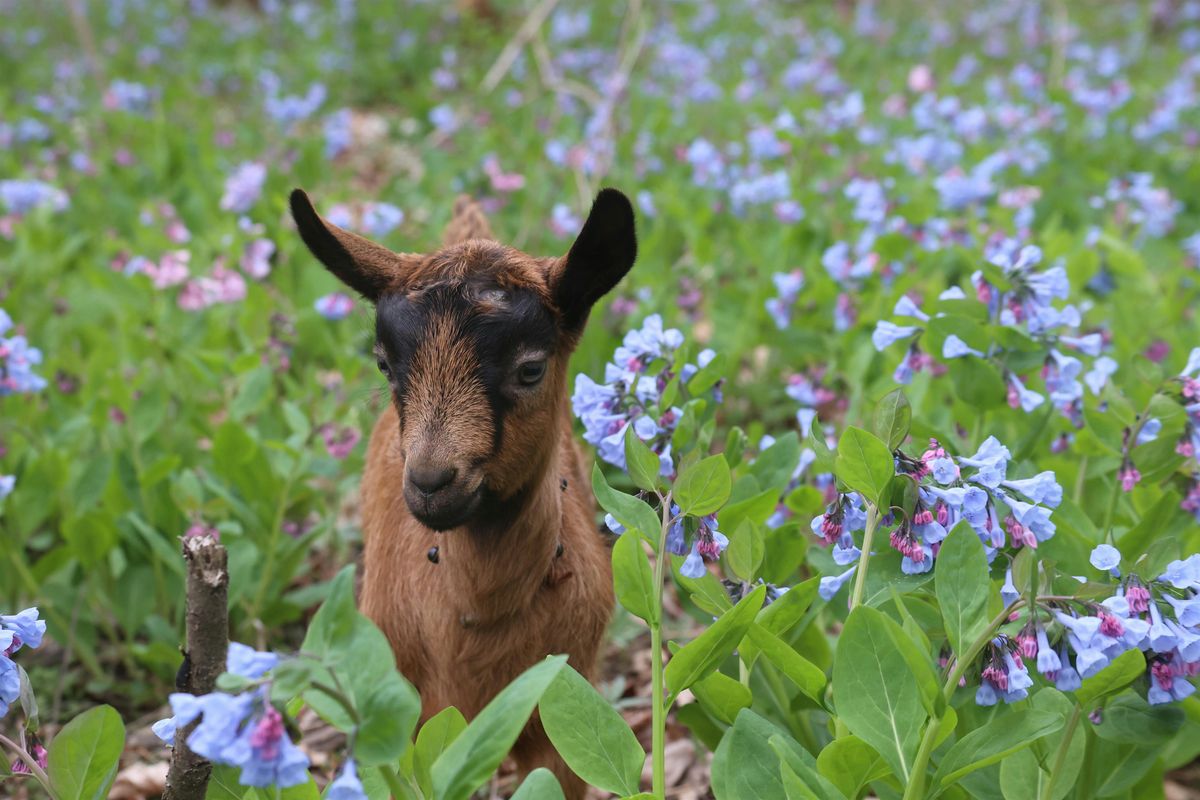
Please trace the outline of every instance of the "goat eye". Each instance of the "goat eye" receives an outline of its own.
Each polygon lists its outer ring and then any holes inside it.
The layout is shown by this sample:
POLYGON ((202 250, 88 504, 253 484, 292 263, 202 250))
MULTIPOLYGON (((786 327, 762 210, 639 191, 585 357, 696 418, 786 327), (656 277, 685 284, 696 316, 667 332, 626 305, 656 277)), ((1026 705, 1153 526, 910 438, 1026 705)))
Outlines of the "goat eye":
POLYGON ((526 386, 531 386, 535 385, 542 380, 546 371, 546 363, 543 359, 542 361, 533 361, 522 364, 517 371, 517 379, 520 384, 526 386))
POLYGON ((379 370, 385 377, 390 378, 391 376, 391 370, 389 366, 386 361, 382 359, 377 359, 377 367, 379 370))

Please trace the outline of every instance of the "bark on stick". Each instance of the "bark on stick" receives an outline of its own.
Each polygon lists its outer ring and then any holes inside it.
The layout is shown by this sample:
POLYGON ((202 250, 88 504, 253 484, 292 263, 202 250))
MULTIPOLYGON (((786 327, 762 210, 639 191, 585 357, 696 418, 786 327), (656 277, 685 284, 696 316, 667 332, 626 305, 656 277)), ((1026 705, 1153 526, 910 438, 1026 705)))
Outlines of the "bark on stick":
MULTIPOLYGON (((228 646, 228 619, 227 600, 229 580, 226 549, 215 538, 208 535, 183 539, 183 555, 187 566, 186 645, 183 664, 176 681, 178 691, 199 695, 213 692, 217 678, 225 669, 228 646)), ((193 753, 186 745, 185 740, 195 726, 195 722, 177 731, 164 793, 163 800, 203 800, 212 770, 211 763, 193 753)))

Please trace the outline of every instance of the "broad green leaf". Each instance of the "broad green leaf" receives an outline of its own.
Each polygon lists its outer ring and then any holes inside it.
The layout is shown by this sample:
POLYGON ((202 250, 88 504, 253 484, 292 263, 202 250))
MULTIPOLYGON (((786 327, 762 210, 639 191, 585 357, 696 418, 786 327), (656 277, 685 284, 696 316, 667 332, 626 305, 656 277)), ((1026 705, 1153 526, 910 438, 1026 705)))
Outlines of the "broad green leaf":
MULTIPOLYGON (((817 595, 820 578, 814 577, 795 586, 760 611, 757 616, 755 622, 769 632, 782 638, 799 623, 817 595)), ((748 637, 739 645, 739 652, 748 667, 752 667, 758 656, 758 649, 748 637)))
POLYGON ((628 529, 635 530, 656 546, 661 528, 661 520, 649 505, 635 497, 613 489, 608 485, 598 464, 594 464, 592 475, 592 488, 599 504, 607 512, 613 515, 619 523, 628 529))
POLYGON ((754 581, 764 556, 764 542, 761 527, 748 520, 743 520, 730 538, 730 543, 724 554, 726 564, 736 577, 747 583, 754 581))
POLYGON ((750 689, 738 681, 719 671, 715 671, 691 685, 691 690, 701 704, 713 717, 727 724, 733 724, 741 709, 749 707, 753 698, 750 689))
MULTIPOLYGON (((721 527, 726 530, 737 530, 743 521, 749 521, 759 525, 763 525, 775 510, 780 493, 772 488, 749 497, 731 502, 722 509, 720 515, 721 527)), ((735 485, 735 498, 737 486, 735 485)))
POLYGON ((688 390, 693 396, 698 395, 708 390, 718 381, 725 376, 727 367, 728 357, 725 352, 716 354, 708 364, 697 371, 687 383, 688 390))
POLYGON ((892 454, 887 445, 875 436, 860 428, 848 427, 840 438, 835 463, 835 472, 839 480, 851 489, 858 492, 877 507, 885 496, 889 482, 894 474, 894 462, 892 454))
POLYGON ((1000 407, 1005 403, 1007 387, 1000 373, 990 361, 972 357, 951 360, 947 367, 957 396, 964 402, 982 411, 988 409, 1000 407))
POLYGON ((1096 796, 1107 798, 1130 789, 1146 774, 1160 757, 1160 748, 1152 746, 1136 746, 1132 744, 1122 744, 1096 738, 1091 743, 1093 750, 1091 759, 1092 775, 1092 786, 1097 789, 1096 796))
POLYGON ((564 800, 564 794, 557 780, 551 772, 544 768, 538 768, 530 773, 521 784, 515 793, 511 796, 511 800, 564 800))
POLYGON ((1085 710, 1090 708, 1096 701, 1119 691, 1144 674, 1146 667, 1145 657, 1140 650, 1134 649, 1122 653, 1097 674, 1083 680, 1082 686, 1075 691, 1076 699, 1085 710))
POLYGON ((658 619, 655 590, 652 570, 640 538, 627 532, 617 538, 612 551, 612 561, 614 588, 617 599, 626 610, 649 623, 656 623, 658 619))
POLYGON ((440 800, 465 800, 486 781, 507 755, 546 689, 566 664, 566 656, 552 656, 528 669, 496 696, 434 762, 432 770, 434 793, 440 800))
POLYGON ((936 593, 950 644, 956 655, 964 655, 966 650, 986 629, 988 624, 987 605, 991 589, 986 554, 977 534, 967 523, 961 522, 953 529, 943 542, 934 566, 936 593))
POLYGON ((850 734, 833 740, 817 754, 817 770, 837 787, 846 797, 857 797, 861 788, 871 782, 887 776, 891 771, 887 764, 871 746, 861 739, 850 734))
POLYGON ((823 693, 826 683, 824 672, 807 660, 789 645, 759 625, 753 623, 747 633, 747 637, 757 648, 760 655, 769 661, 777 668, 808 697, 819 705, 823 704, 823 693))
POLYGON ((119 715, 111 706, 103 705, 89 709, 74 718, 58 732, 48 749, 48 765, 46 770, 56 794, 64 800, 104 800, 115 779, 125 740, 125 727, 119 715))
POLYGON ((684 467, 674 486, 674 499, 683 513, 695 516, 704 516, 718 510, 729 499, 731 487, 731 477, 728 465, 722 456, 714 455, 703 459, 688 467, 684 467))
POLYGON ((380 675, 373 689, 365 690, 359 686, 352 686, 358 710, 362 720, 358 728, 354 751, 356 758, 365 768, 396 761, 409 744, 410 737, 420 716, 421 702, 418 693, 396 670, 380 675))
POLYGON ((433 796, 432 766, 436 760, 467 726, 467 722, 459 710, 452 706, 444 709, 425 722, 421 727, 417 735, 413 750, 413 773, 422 792, 427 796, 433 796))
POLYGON ((1093 727, 1093 731, 1101 738, 1118 743, 1144 745, 1163 745, 1184 725, 1185 715, 1178 703, 1151 705, 1137 693, 1127 692, 1110 699, 1104 705, 1101 723, 1093 727))
POLYGON ((769 743, 769 739, 780 732, 772 723, 748 709, 742 709, 734 724, 725 734, 713 755, 711 789, 716 800, 746 800, 750 798, 780 798, 784 793, 780 774, 779 757, 769 743))
POLYGON ((706 630, 682 648, 671 659, 666 667, 664 675, 667 688, 673 694, 677 694, 710 673, 738 646, 762 605, 766 587, 759 586, 718 619, 706 630))
POLYGON ((908 434, 912 416, 912 411, 908 400, 902 389, 897 388, 883 397, 876 405, 874 415, 874 434, 894 451, 904 441, 908 434))
POLYGON ((1017 711, 998 716, 982 727, 977 728, 958 740, 942 759, 932 785, 936 787, 943 787, 953 783, 969 773, 998 762, 1010 755, 1032 744, 1035 740, 1061 729, 1065 723, 1063 716, 1059 713, 1032 711, 1017 711))
POLYGON ((538 706, 541 721, 554 747, 574 773, 591 785, 612 793, 626 795, 636 793, 646 755, 633 732, 617 711, 581 676, 569 666, 565 666, 543 694, 538 706))
POLYGON ((774 491, 776 497, 787 485, 800 460, 801 450, 797 433, 792 430, 777 439, 757 456, 750 468, 750 474, 756 478, 763 489, 774 491))
POLYGON ((902 783, 908 782, 926 716, 919 687, 909 677, 908 664, 889 632, 889 624, 899 628, 876 609, 860 606, 849 615, 838 643, 833 670, 833 690, 838 715, 852 733, 871 745, 885 760, 902 783))
POLYGON ((636 435, 633 425, 627 425, 624 440, 624 450, 626 458, 627 471, 636 486, 644 490, 653 491, 658 484, 659 480, 660 461, 658 456, 636 435))
MULTIPOLYGON (((359 730, 359 746, 367 749, 358 756, 367 765, 396 759, 406 747, 419 715, 420 699, 415 689, 397 671, 392 647, 382 632, 356 609, 354 599, 354 566, 343 568, 331 583, 328 597, 314 617, 301 650, 335 672, 341 682, 349 691, 356 708, 361 710, 378 705, 388 710, 377 719, 367 719, 359 730)), ((317 688, 315 682, 303 695, 305 701, 324 719, 341 730, 349 732, 357 725, 341 704, 317 688)), ((317 669, 317 678, 321 680, 323 670, 317 669)))
MULTIPOLYGON (((1077 726, 1068 745, 1066 758, 1053 788, 1049 787, 1050 774, 1066 732, 1065 728, 1050 733, 1035 741, 1031 747, 1017 751, 1000 762, 1000 785, 1006 800, 1025 800, 1029 798, 1039 798, 1048 793, 1051 800, 1062 800, 1073 787, 1082 762, 1085 739, 1083 727, 1085 720, 1077 726)), ((1065 721, 1075 711, 1075 704, 1062 693, 1048 686, 1036 692, 1029 700, 1033 711, 1056 714, 1065 721)))
POLYGON ((818 771, 816 760, 794 740, 782 733, 776 733, 770 737, 769 742, 779 759, 782 778, 785 784, 785 790, 800 791, 800 796, 805 797, 813 796, 825 800, 846 800, 841 791, 830 781, 818 771), (789 775, 798 779, 798 784, 789 780, 789 775))

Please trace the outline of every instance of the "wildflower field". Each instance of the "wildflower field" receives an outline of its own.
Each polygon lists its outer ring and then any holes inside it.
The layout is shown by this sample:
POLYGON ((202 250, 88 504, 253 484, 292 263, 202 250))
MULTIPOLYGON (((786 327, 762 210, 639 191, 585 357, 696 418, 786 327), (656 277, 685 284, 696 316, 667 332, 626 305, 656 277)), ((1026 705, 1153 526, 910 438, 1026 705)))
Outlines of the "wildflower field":
POLYGON ((895 2, 453 2, 361 0, 0 0, 0 798, 158 798, 179 740, 214 766, 206 788, 168 798, 563 798, 552 772, 517 773, 505 758, 532 714, 592 798, 1065 800, 1200 798, 1200 200, 1200 3, 1195 0, 895 2), (321 267, 301 242, 287 202, 303 186, 327 220, 399 252, 434 252, 459 194, 476 198, 500 241, 538 257, 566 254, 602 186, 623 190, 636 209, 639 256, 628 276, 596 306, 570 364, 568 399, 598 504, 594 530, 610 544, 616 601, 593 688, 559 654, 530 653, 529 668, 472 720, 450 708, 427 720, 383 633, 355 609, 354 567, 363 553, 358 490, 372 425, 392 400, 376 365, 374 308, 321 267), (203 542, 227 554, 229 654, 214 690, 189 694, 187 547, 203 542))

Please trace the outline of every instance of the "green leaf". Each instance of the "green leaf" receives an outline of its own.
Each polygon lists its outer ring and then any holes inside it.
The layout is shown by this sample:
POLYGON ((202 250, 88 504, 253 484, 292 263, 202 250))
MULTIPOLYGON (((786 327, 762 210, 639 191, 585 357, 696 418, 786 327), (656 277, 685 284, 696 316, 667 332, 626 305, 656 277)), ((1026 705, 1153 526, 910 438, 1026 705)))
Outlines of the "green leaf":
POLYGON ((722 615, 706 630, 682 648, 671 659, 667 665, 664 674, 666 685, 672 694, 677 694, 710 673, 734 650, 745 635, 762 605, 766 587, 761 585, 744 597, 731 609, 722 615))
POLYGON ((529 773, 515 793, 511 796, 511 800, 564 800, 564 794, 555 776, 548 770, 544 768, 539 768, 529 773))
POLYGON ((874 415, 874 432, 887 446, 891 450, 896 450, 908 435, 912 415, 912 411, 908 400, 902 389, 897 388, 883 397, 876 405, 874 415))
POLYGON ((942 759, 932 785, 940 788, 950 785, 969 773, 998 762, 1010 755, 1028 746, 1041 737, 1060 730, 1066 721, 1059 713, 1036 711, 1017 711, 994 718, 987 724, 970 732, 955 743, 942 759))
POLYGON ((735 679, 719 671, 715 671, 691 685, 691 690, 705 710, 718 720, 727 724, 733 724, 740 710, 749 707, 753 698, 750 689, 735 679))
POLYGON ((657 487, 659 480, 660 461, 658 456, 636 435, 633 425, 627 425, 624 440, 624 449, 628 473, 636 486, 647 491, 653 491, 657 487))
POLYGON ((795 431, 790 431, 777 439, 757 456, 750 468, 750 475, 756 478, 761 489, 773 491, 776 497, 788 484, 795 469, 799 463, 801 452, 798 435, 795 431))
POLYGON ((1161 752, 1160 748, 1149 746, 1134 746, 1098 739, 1092 742, 1093 751, 1091 760, 1093 787, 1098 787, 1095 794, 1099 797, 1107 797, 1127 791, 1142 778, 1159 759, 1161 752))
MULTIPOLYGON (((382 632, 356 609, 354 597, 354 566, 347 566, 331 582, 328 597, 318 610, 310 625, 301 650, 335 673, 349 692, 354 706, 363 716, 364 721, 358 732, 359 758, 366 766, 396 759, 407 746, 420 712, 420 699, 415 689, 397 671, 392 647, 382 632), (365 712, 378 707, 382 711, 368 718, 365 712)), ((302 697, 321 717, 339 729, 348 732, 356 727, 355 722, 341 704, 310 682, 302 697)), ((317 679, 324 673, 318 669, 317 679)))
POLYGON ((365 690, 352 684, 359 713, 362 721, 358 728, 354 751, 356 758, 365 768, 396 761, 408 746, 410 737, 420 716, 421 706, 420 698, 412 686, 394 669, 377 678, 373 689, 365 690))
POLYGON ((613 489, 608 485, 598 464, 594 464, 592 475, 592 486, 598 502, 605 511, 613 515, 620 524, 639 533, 653 544, 658 541, 661 524, 660 519, 650 506, 635 497, 613 489))
POLYGON ((990 361, 972 357, 953 359, 947 366, 956 394, 963 402, 982 410, 1000 407, 1006 402, 1007 387, 1000 373, 990 361))
POLYGON ((892 454, 885 443, 867 431, 854 427, 848 427, 840 438, 835 463, 835 472, 839 480, 851 489, 860 493, 867 500, 878 507, 886 498, 887 487, 894 474, 894 462, 892 454))
POLYGON ((798 793, 800 797, 814 797, 820 800, 847 800, 836 786, 818 771, 815 759, 792 739, 779 732, 770 736, 769 743, 779 758, 781 774, 785 785, 785 791, 798 793))
POLYGON ((693 374, 687 385, 688 390, 693 396, 701 394, 709 389, 725 376, 728 359, 726 353, 717 353, 705 367, 701 368, 693 374))
POLYGON ((104 800, 116 777, 119 760, 125 744, 125 729, 119 715, 111 706, 101 705, 81 713, 60 730, 49 747, 47 772, 56 794, 63 800, 104 800))
POLYGON ((695 516, 705 516, 718 510, 729 499, 731 488, 731 477, 728 465, 722 456, 714 455, 703 459, 689 467, 685 467, 674 484, 674 498, 683 513, 695 516))
POLYGON ((652 570, 641 539, 627 531, 616 539, 612 552, 612 561, 614 588, 617 599, 626 610, 649 623, 658 623, 658 615, 652 570))
POLYGON ((1094 732, 1103 739, 1118 743, 1144 745, 1162 745, 1168 742, 1184 724, 1185 714, 1178 704, 1151 705, 1139 695, 1128 691, 1105 702, 1101 724, 1093 727, 1094 732))
POLYGON ((889 631, 889 625, 899 627, 876 609, 861 606, 851 611, 839 640, 833 667, 833 691, 838 715, 851 732, 876 749, 903 784, 908 782, 926 716, 919 686, 908 678, 908 664, 889 631))
POLYGON ((423 794, 427 796, 433 796, 432 766, 436 760, 461 733, 467 726, 467 721, 456 707, 450 706, 437 713, 422 725, 417 735, 413 750, 413 773, 423 794))
POLYGON ((730 539, 730 543, 724 555, 726 563, 735 576, 748 584, 754 581, 764 556, 764 542, 761 527, 748 520, 743 520, 730 539))
POLYGON ((1083 680, 1081 687, 1075 691, 1076 700, 1085 710, 1090 708, 1096 701, 1119 691, 1143 675, 1146 668, 1145 658, 1141 650, 1133 649, 1122 653, 1097 674, 1083 680))
POLYGON ((296 404, 291 401, 282 401, 281 406, 284 418, 290 430, 302 439, 307 439, 311 432, 311 426, 306 415, 296 404))
POLYGON ((486 781, 507 755, 546 689, 566 664, 566 656, 552 656, 530 668, 500 692, 434 762, 432 769, 434 795, 441 800, 465 800, 486 781))
MULTIPOLYGON (((1031 747, 1017 751, 1000 762, 1000 786, 1006 800, 1025 800, 1042 797, 1045 793, 1054 800, 1060 800, 1068 794, 1074 785, 1082 762, 1085 743, 1085 729, 1081 726, 1077 726, 1068 745, 1067 757, 1052 789, 1048 785, 1051 778, 1049 772, 1053 766, 1060 746, 1066 733, 1065 729, 1052 732, 1035 741, 1031 747)), ((1047 686, 1031 696, 1030 702, 1033 711, 1057 714, 1065 721, 1075 710, 1075 704, 1059 691, 1047 686)))
POLYGON ((646 755, 633 732, 620 715, 589 683, 569 665, 561 670, 542 696, 538 706, 542 724, 555 748, 575 774, 591 785, 612 793, 626 795, 636 793, 646 755))
POLYGON ((823 671, 799 654, 796 650, 760 625, 752 624, 747 633, 747 637, 764 657, 782 672, 801 692, 819 705, 824 705, 823 694, 826 683, 825 675, 823 671))
POLYGON ((768 742, 779 730, 770 722, 749 709, 742 709, 734 724, 725 734, 713 755, 711 789, 716 800, 748 800, 752 798, 781 798, 784 792, 780 774, 780 758, 768 742))
POLYGON ((950 644, 956 655, 962 656, 970 646, 986 629, 988 624, 987 605, 991 589, 986 554, 978 536, 967 522, 960 522, 949 534, 943 542, 934 567, 936 593, 950 644))
POLYGON ((852 735, 847 735, 832 741, 817 754, 817 770, 838 788, 846 797, 857 797, 861 789, 869 783, 892 774, 887 764, 871 746, 861 739, 852 735))

